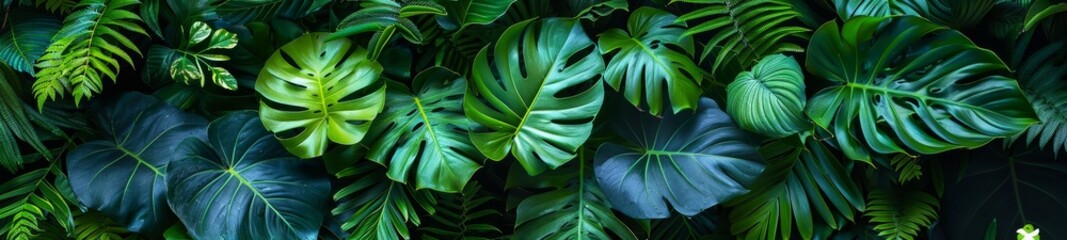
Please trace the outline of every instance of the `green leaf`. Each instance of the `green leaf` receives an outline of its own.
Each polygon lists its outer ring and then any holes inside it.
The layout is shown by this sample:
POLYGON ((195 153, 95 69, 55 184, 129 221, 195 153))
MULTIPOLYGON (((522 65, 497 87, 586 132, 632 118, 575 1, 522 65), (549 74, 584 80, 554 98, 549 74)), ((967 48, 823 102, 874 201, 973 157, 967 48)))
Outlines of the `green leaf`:
POLYGON ((409 17, 427 14, 434 15, 446 15, 445 7, 432 1, 420 0, 367 0, 360 3, 361 9, 345 17, 337 26, 337 32, 330 34, 328 40, 336 39, 367 32, 374 32, 368 47, 370 51, 368 58, 376 59, 387 43, 392 41, 394 33, 398 32, 407 40, 412 43, 421 44, 424 40, 423 36, 418 27, 409 17))
POLYGON ((535 195, 526 198, 520 202, 516 210, 516 220, 515 235, 517 239, 637 239, 633 232, 611 211, 611 206, 586 165, 588 161, 583 151, 578 159, 579 163, 576 169, 560 169, 555 171, 574 171, 578 172, 572 184, 566 187, 535 195), (615 235, 608 235, 609 230, 615 235))
POLYGON ((206 120, 196 115, 183 112, 153 97, 134 92, 123 95, 118 101, 96 110, 99 128, 104 130, 98 139, 81 144, 68 155, 66 165, 72 187, 79 201, 88 207, 100 211, 131 231, 158 234, 173 222, 173 215, 167 206, 165 178, 167 174, 167 164, 187 153, 187 149, 178 148, 179 143, 188 138, 204 139, 206 120))
POLYGON ((745 239, 812 239, 817 231, 817 226, 827 226, 833 229, 841 229, 844 220, 852 222, 855 214, 864 210, 864 201, 862 193, 850 177, 848 169, 842 165, 832 152, 817 141, 810 140, 801 144, 799 137, 794 136, 773 142, 761 148, 761 152, 769 161, 766 171, 753 183, 752 192, 728 202, 726 205, 733 208, 729 216, 731 221, 731 232, 745 239), (794 227, 800 236, 794 236, 794 227))
POLYGON ((1006 65, 992 52, 978 47, 960 33, 914 16, 886 17, 872 17, 860 16, 847 21, 842 28, 832 21, 823 25, 814 35, 808 49, 806 67, 813 75, 840 84, 822 90, 809 100, 806 112, 817 125, 832 132, 840 149, 851 159, 871 162, 871 151, 881 154, 906 153, 932 154, 958 148, 973 148, 983 145, 995 138, 1014 135, 1036 122, 1036 116, 1015 80, 995 74, 1007 71, 1006 65))
POLYGON ((887 189, 881 188, 872 190, 868 196, 868 205, 864 215, 870 218, 871 223, 876 223, 874 230, 879 232, 878 236, 886 239, 913 240, 923 228, 928 228, 937 218, 938 199, 928 193, 916 190, 887 189))
POLYGON ((629 5, 628 1, 624 0, 568 0, 570 1, 563 1, 569 5, 570 11, 576 13, 572 15, 576 18, 586 19, 594 21, 602 17, 607 16, 616 11, 628 11, 629 5))
POLYGON ((693 41, 690 36, 683 36, 685 23, 675 24, 676 17, 664 11, 644 6, 631 14, 627 25, 629 33, 619 29, 611 29, 600 35, 598 43, 602 54, 614 53, 603 74, 605 82, 614 89, 622 92, 626 99, 635 106, 642 107, 642 97, 647 101, 651 114, 659 116, 662 112, 663 99, 669 98, 673 113, 696 107, 701 91, 699 84, 701 80, 700 69, 690 58, 694 51, 693 41), (678 51, 670 47, 678 48, 684 51, 678 51))
POLYGON ((890 159, 893 169, 897 172, 898 176, 897 181, 902 184, 913 180, 917 180, 923 175, 922 166, 918 157, 909 156, 905 154, 897 154, 890 159))
POLYGON ((228 70, 212 65, 229 60, 228 56, 220 54, 215 54, 213 50, 231 49, 237 46, 237 35, 223 29, 212 30, 206 23, 198 21, 191 24, 190 28, 184 31, 186 39, 180 43, 177 49, 157 45, 149 50, 149 64, 158 64, 158 69, 165 69, 169 65, 169 77, 180 83, 199 82, 202 87, 209 76, 216 85, 228 90, 236 90, 238 86, 236 80, 228 70))
POLYGON ((638 148, 630 148, 614 143, 605 143, 597 150, 595 168, 597 178, 607 197, 616 209, 634 218, 640 219, 663 218, 670 216, 666 201, 679 213, 689 216, 695 215, 705 209, 746 193, 748 188, 765 167, 757 150, 758 142, 753 136, 734 125, 733 121, 712 99, 702 98, 696 111, 667 114, 659 118, 640 113, 627 106, 616 114, 611 126, 625 140, 638 148))
POLYGON ((576 20, 550 18, 539 21, 524 21, 509 27, 495 45, 483 48, 477 55, 471 75, 475 86, 464 96, 464 111, 468 118, 484 126, 470 132, 471 140, 481 153, 494 160, 501 160, 510 152, 531 175, 535 175, 547 169, 554 169, 575 157, 577 149, 587 140, 592 129, 592 118, 596 116, 603 102, 604 95, 598 75, 604 70, 604 63, 595 46, 576 20))
POLYGON ((495 222, 497 216, 504 216, 497 208, 499 199, 490 192, 481 190, 483 186, 474 181, 465 187, 460 193, 452 194, 438 194, 437 208, 430 218, 434 222, 426 222, 433 225, 421 227, 417 229, 427 235, 421 236, 426 239, 481 239, 485 240, 494 239, 500 236, 502 232, 497 226, 502 224, 495 222))
POLYGON ((462 97, 467 87, 465 80, 456 73, 444 68, 434 67, 424 70, 415 77, 413 85, 415 92, 410 91, 402 84, 395 84, 389 88, 386 101, 386 108, 375 121, 370 130, 378 136, 377 140, 370 148, 367 158, 389 167, 388 176, 397 182, 408 183, 409 175, 413 175, 415 189, 427 188, 444 192, 457 192, 462 191, 467 182, 480 167, 479 163, 482 159, 468 136, 469 122, 463 114, 462 107, 462 97))
POLYGON ((75 224, 70 207, 73 203, 69 202, 62 195, 57 187, 48 181, 48 176, 52 175, 57 178, 64 177, 57 160, 46 167, 26 172, 18 176, 14 176, 0 184, 0 236, 15 240, 30 239, 45 231, 46 226, 58 223, 58 231, 71 232, 75 230, 75 224))
POLYGON ((456 32, 461 32, 467 27, 473 25, 486 25, 491 23, 504 14, 508 9, 516 0, 459 0, 455 1, 443 1, 441 4, 447 12, 449 17, 455 20, 461 26, 456 32))
POLYGON ((414 191, 409 186, 388 179, 380 167, 374 164, 357 164, 336 174, 337 178, 345 178, 353 176, 359 176, 352 183, 334 192, 333 199, 339 203, 330 213, 341 219, 342 223, 341 229, 352 234, 348 239, 380 239, 387 240, 412 238, 407 225, 420 225, 421 221, 416 208, 416 204, 433 215, 434 200, 428 191, 414 191))
POLYGON ((727 112, 733 117, 741 128, 774 138, 780 138, 803 131, 811 129, 811 125, 803 112, 807 99, 805 92, 804 75, 798 63, 794 58, 779 54, 765 57, 749 71, 740 73, 734 81, 727 88, 727 112))
POLYGON ((320 9, 327 4, 331 2, 330 0, 215 0, 210 3, 217 8, 218 15, 232 24, 241 25, 254 21, 263 21, 278 17, 284 17, 293 19, 303 17, 320 9))
POLYGON ((671 3, 689 3, 700 4, 701 7, 679 17, 676 22, 690 22, 690 28, 685 31, 686 36, 708 33, 712 34, 706 43, 700 58, 702 62, 709 57, 713 57, 711 73, 716 75, 726 67, 725 63, 738 63, 742 69, 748 69, 758 61, 760 57, 783 52, 803 52, 804 48, 792 42, 799 39, 806 39, 806 33, 811 30, 802 27, 794 21, 800 14, 790 2, 784 0, 742 1, 726 0, 672 0, 671 3))
POLYGON ((346 39, 326 40, 326 33, 308 33, 283 46, 268 59, 256 82, 256 90, 264 96, 260 106, 260 115, 266 128, 275 133, 285 147, 293 154, 304 159, 320 156, 325 152, 327 141, 348 145, 359 143, 370 127, 372 121, 384 107, 386 87, 378 77, 383 69, 379 64, 367 59, 365 49, 354 47, 352 42, 346 39))
MULTIPOLYGON (((924 16, 928 16, 931 5, 931 0, 833 0, 834 6, 841 19, 848 20, 858 16, 886 17, 896 15, 924 16)), ((932 0, 936 2, 941 0, 932 0)))
POLYGON ((1067 3, 1057 3, 1053 4, 1050 0, 1035 0, 1030 6, 1026 14, 1024 23, 1021 32, 1026 32, 1047 18, 1067 11, 1067 3))
POLYGON ((52 160, 53 156, 48 148, 44 145, 42 137, 39 136, 34 124, 40 126, 44 129, 58 131, 56 126, 35 116, 36 114, 20 97, 17 93, 22 92, 22 81, 14 70, 0 63, 0 165, 13 174, 22 168, 25 162, 22 158, 22 151, 17 140, 20 140, 28 144, 45 158, 52 160))
POLYGON ((58 19, 50 15, 29 10, 23 9, 13 9, 7 19, 13 20, 0 37, 0 62, 5 63, 17 71, 22 72, 29 73, 31 76, 35 74, 34 63, 43 55, 46 48, 50 45, 52 37, 60 30, 61 23, 58 19))
POLYGON ((242 111, 228 114, 210 123, 207 130, 207 140, 190 138, 178 145, 182 152, 188 152, 169 164, 166 180, 168 189, 167 200, 177 216, 186 224, 190 235, 197 239, 258 239, 273 238, 296 239, 315 239, 323 219, 330 187, 329 179, 311 162, 303 161, 287 153, 266 129, 262 128, 260 121, 254 112, 242 111))
POLYGON ((1018 68, 1017 75, 1023 92, 1032 105, 1040 121, 1018 135, 1011 138, 1011 140, 1026 139, 1025 143, 1030 146, 1036 142, 1042 148, 1049 146, 1054 153, 1058 154, 1061 149, 1067 150, 1067 108, 1067 58, 1060 56, 1067 45, 1067 41, 1059 41, 1041 48, 1032 54, 1024 54, 1025 60, 1018 68))
POLYGON ((37 74, 38 79, 33 86, 35 97, 38 101, 38 107, 42 108, 45 101, 54 100, 70 91, 74 97, 75 104, 79 104, 82 99, 88 99, 103 90, 103 82, 105 78, 116 81, 120 71, 120 60, 130 65, 134 65, 130 51, 140 56, 140 51, 130 38, 129 32, 142 35, 148 35, 139 24, 141 18, 127 8, 140 3, 136 0, 82 0, 74 12, 65 18, 64 25, 54 37, 52 43, 38 60, 36 66, 41 69, 37 74))

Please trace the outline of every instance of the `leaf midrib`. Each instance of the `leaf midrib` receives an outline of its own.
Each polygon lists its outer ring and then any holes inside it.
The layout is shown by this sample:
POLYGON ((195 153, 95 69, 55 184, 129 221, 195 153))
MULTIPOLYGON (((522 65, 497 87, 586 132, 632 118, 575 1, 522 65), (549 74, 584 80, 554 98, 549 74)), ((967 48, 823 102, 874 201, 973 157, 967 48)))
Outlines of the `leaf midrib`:
POLYGON ((266 198, 256 188, 252 186, 251 182, 246 179, 237 172, 231 167, 224 170, 224 172, 228 174, 235 179, 237 179, 241 185, 248 188, 252 192, 254 196, 258 198, 276 215, 283 221, 287 227, 291 232, 296 232, 293 226, 284 215, 279 212, 266 198))
POLYGON ((950 104, 956 106, 961 106, 972 110, 981 111, 989 113, 995 113, 988 109, 971 104, 937 97, 933 97, 926 95, 922 95, 908 92, 880 86, 870 85, 852 82, 849 82, 840 86, 845 88, 875 91, 880 92, 887 95, 907 97, 915 98, 925 102, 930 101, 950 104))

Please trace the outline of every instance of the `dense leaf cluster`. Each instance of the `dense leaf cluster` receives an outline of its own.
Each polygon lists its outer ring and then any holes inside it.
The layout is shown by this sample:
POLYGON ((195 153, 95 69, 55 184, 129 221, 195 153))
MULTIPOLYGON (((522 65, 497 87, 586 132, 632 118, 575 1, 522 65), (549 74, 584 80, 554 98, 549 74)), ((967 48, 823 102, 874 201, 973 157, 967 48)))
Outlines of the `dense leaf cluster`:
POLYGON ((1025 225, 1039 228, 1044 239, 1067 238, 1067 191, 1057 182, 1067 174, 1067 163, 1055 160, 1067 144, 1067 1, 1053 0, 0 0, 0 238, 9 239, 882 239, 1007 239, 1025 225))

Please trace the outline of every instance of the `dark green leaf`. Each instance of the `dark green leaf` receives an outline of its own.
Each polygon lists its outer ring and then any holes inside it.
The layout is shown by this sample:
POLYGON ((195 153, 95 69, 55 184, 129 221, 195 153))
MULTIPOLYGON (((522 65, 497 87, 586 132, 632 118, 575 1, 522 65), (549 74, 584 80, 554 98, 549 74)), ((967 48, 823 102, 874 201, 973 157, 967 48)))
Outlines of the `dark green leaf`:
POLYGON ((117 101, 97 109, 97 122, 103 131, 99 139, 79 145, 67 156, 67 169, 72 187, 79 201, 88 207, 100 211, 131 231, 158 234, 173 222, 173 215, 168 208, 165 196, 167 189, 164 179, 167 175, 167 164, 187 153, 187 149, 178 148, 179 143, 188 138, 204 139, 205 135, 204 128, 208 121, 198 116, 183 112, 153 97, 137 93, 127 93, 117 101))
POLYGON ((808 70, 816 76, 840 84, 822 90, 810 99, 805 111, 819 127, 833 131, 839 148, 851 159, 871 162, 871 151, 882 154, 901 153, 932 154, 958 148, 971 148, 983 145, 995 138, 1014 135, 1036 122, 1036 116, 1014 79, 996 75, 1008 69, 993 52, 978 47, 960 33, 917 17, 908 16, 892 17, 872 17, 860 16, 847 21, 842 28, 833 22, 826 23, 815 33, 809 46, 806 63, 808 70))
POLYGON ((595 172, 599 183, 608 199, 616 209, 632 217, 640 219, 663 218, 670 216, 666 201, 678 212, 684 215, 692 216, 708 208, 748 192, 748 188, 764 168, 762 158, 757 151, 758 143, 755 137, 737 127, 729 116, 711 99, 702 98, 696 111, 664 115, 661 119, 638 112, 627 106, 617 113, 617 121, 612 122, 612 128, 631 144, 638 145, 636 149, 613 143, 601 145, 596 154, 595 172))
POLYGON ((178 155, 178 159, 169 164, 166 181, 168 189, 167 200, 177 216, 186 224, 190 235, 197 239, 260 239, 273 238, 296 239, 315 239, 323 219, 330 188, 330 183, 320 166, 299 159, 286 152, 279 142, 264 128, 254 112, 244 111, 231 113, 212 122, 208 127, 206 140, 190 138, 180 144, 179 149, 187 154, 178 155))

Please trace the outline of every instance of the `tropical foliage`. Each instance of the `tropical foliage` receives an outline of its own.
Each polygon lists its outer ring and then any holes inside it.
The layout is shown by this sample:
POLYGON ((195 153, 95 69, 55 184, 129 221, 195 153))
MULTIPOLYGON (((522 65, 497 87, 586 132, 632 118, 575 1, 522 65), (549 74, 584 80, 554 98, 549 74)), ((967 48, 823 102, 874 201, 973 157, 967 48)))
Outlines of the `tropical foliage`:
POLYGON ((1045 240, 1067 237, 1067 190, 1058 183, 1067 175, 1067 163, 1058 159, 1067 148, 1067 8, 1062 0, 39 0, 0 0, 0 239, 864 239, 1013 239, 1017 229, 1038 229, 1045 240))

